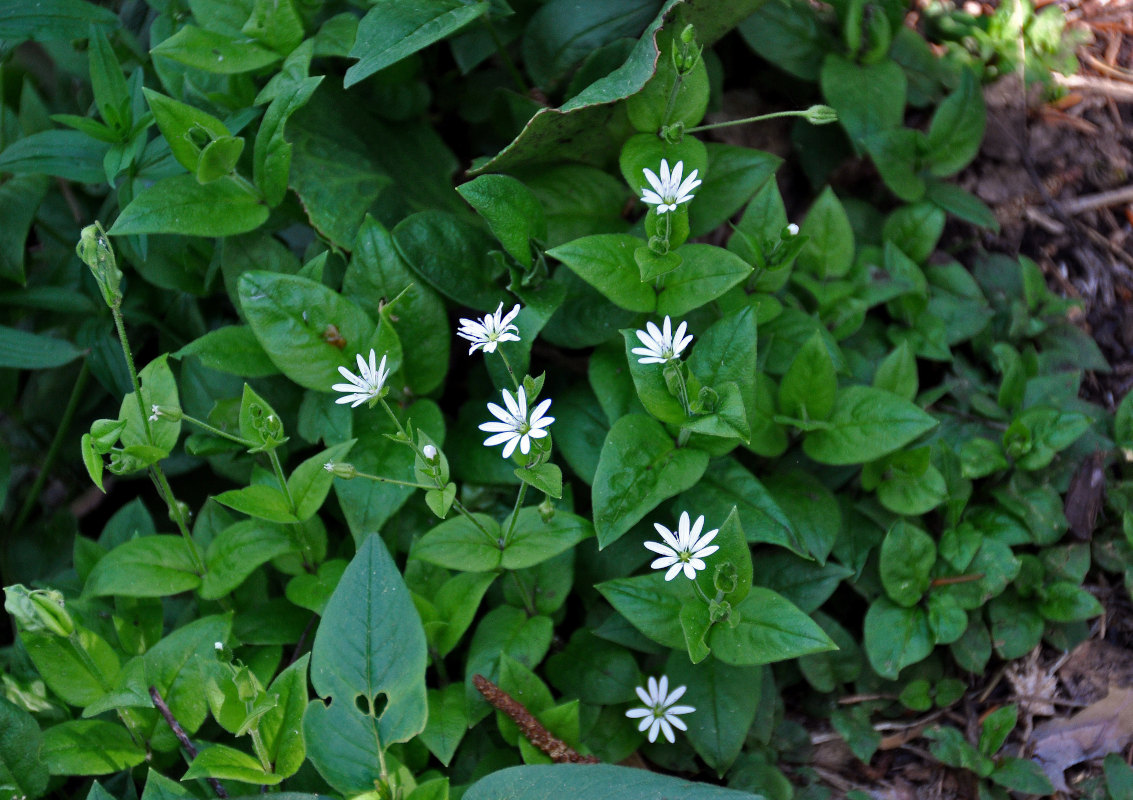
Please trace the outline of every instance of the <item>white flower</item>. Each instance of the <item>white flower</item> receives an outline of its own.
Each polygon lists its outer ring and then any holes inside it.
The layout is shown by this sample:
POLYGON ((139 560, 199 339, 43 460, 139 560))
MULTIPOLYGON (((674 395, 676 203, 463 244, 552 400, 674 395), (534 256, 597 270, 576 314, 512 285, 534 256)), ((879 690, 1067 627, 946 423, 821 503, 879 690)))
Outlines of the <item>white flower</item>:
POLYGON ((341 365, 338 369, 340 373, 349 383, 334 384, 333 391, 348 393, 334 401, 338 404, 351 403, 353 408, 380 395, 390 372, 386 367, 387 357, 383 355, 380 364, 376 365, 376 352, 371 348, 368 364, 361 354, 356 355, 359 372, 358 377, 341 365))
POLYGON ((426 444, 422 449, 423 456, 426 460, 431 461, 437 457, 437 448, 431 444, 426 444))
POLYGON ((545 429, 555 418, 543 416, 551 404, 551 399, 545 399, 534 408, 528 417, 527 401, 524 388, 520 386, 514 399, 505 388, 502 393, 506 409, 492 403, 488 403, 488 410, 500 421, 489 421, 478 426, 482 431, 494 433, 483 444, 490 447, 506 442, 502 455, 505 459, 510 457, 518 445, 521 452, 526 455, 530 452, 530 438, 543 438, 549 434, 545 429))
POLYGON ((625 715, 630 718, 642 718, 637 730, 644 732, 648 728, 648 739, 651 743, 657 740, 658 731, 663 732, 669 743, 675 743, 673 726, 685 732, 687 726, 677 715, 695 712, 695 708, 687 705, 673 705, 686 692, 686 686, 682 685, 676 688, 669 695, 667 676, 662 676, 659 681, 651 676, 648 680, 648 693, 643 687, 636 687, 635 691, 646 707, 629 709, 625 715))
POLYGON ((667 161, 662 158, 659 176, 648 169, 643 169, 644 176, 653 189, 641 188, 643 202, 655 206, 658 214, 676 210, 678 205, 693 200, 692 190, 700 185, 702 181, 695 179, 699 171, 694 169, 682 183, 683 161, 678 161, 671 173, 667 161))
POLYGON ((637 330, 636 335, 644 346, 630 350, 633 354, 643 356, 637 360, 642 364, 662 364, 679 357, 684 350, 693 339, 691 335, 685 335, 687 323, 681 321, 674 335, 672 328, 670 317, 666 316, 663 322, 663 330, 658 328, 652 321, 646 323, 646 331, 637 330))
POLYGON ((495 352, 498 343, 512 341, 519 342, 518 329, 512 322, 522 308, 517 303, 506 315, 502 315, 503 305, 502 301, 495 312, 488 314, 479 320, 460 318, 461 326, 456 335, 473 342, 469 350, 469 356, 480 347, 487 353, 495 352))
POLYGON ((157 422, 161 414, 159 406, 155 404, 151 406, 151 414, 148 419, 152 422, 157 422))
POLYGON ((663 556, 654 560, 650 566, 654 569, 669 568, 664 580, 669 581, 682 569, 688 579, 695 579, 697 571, 705 568, 705 563, 702 559, 716 552, 719 548, 715 545, 708 546, 718 533, 718 529, 711 530, 702 536, 700 534, 704 524, 704 515, 699 516, 690 529, 690 518, 687 510, 680 515, 677 535, 659 523, 654 523, 655 528, 663 539, 663 543, 648 541, 643 544, 646 548, 663 556))
POLYGON ((324 469, 329 472, 334 472, 336 465, 334 461, 329 461, 324 464, 324 469))
POLYGON ((787 226, 787 233, 792 237, 799 235, 799 225, 792 223, 787 226))

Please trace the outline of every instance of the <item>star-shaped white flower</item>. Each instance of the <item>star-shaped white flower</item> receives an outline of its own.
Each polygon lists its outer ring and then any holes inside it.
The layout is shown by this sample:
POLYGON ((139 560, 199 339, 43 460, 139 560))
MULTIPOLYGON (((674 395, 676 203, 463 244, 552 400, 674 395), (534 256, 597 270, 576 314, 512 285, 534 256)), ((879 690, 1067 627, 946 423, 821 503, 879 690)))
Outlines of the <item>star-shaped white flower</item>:
POLYGON ((648 541, 643 544, 646 548, 661 555, 650 564, 653 569, 669 568, 664 580, 670 581, 683 569, 685 576, 690 579, 695 579, 697 571, 705 568, 704 558, 716 552, 720 548, 709 543, 717 536, 718 529, 712 530, 700 536, 704 523, 704 515, 699 516, 694 524, 690 525, 690 518, 687 510, 680 515, 677 535, 659 523, 654 523, 655 528, 662 537, 663 543, 648 541))
POLYGON ((665 316, 661 330, 651 321, 646 323, 646 330, 637 330, 636 335, 645 347, 632 348, 631 353, 642 357, 637 360, 642 364, 662 364, 678 358, 692 340, 692 335, 684 335, 688 324, 682 321, 673 333, 670 317, 665 316))
POLYGON ((641 188, 643 202, 655 206, 658 214, 676 210, 679 204, 691 201, 694 196, 691 192, 703 182, 697 179, 698 170, 693 170, 689 176, 682 181, 683 161, 678 161, 671 173, 666 159, 662 159, 659 176, 647 168, 643 170, 644 177, 653 189, 641 188))
POLYGON ((488 403, 488 410, 498 419, 479 425, 480 430, 494 434, 484 441, 484 445, 489 447, 504 443, 503 458, 510 458, 517 446, 524 455, 530 453, 531 439, 547 437, 548 432, 544 429, 555 420, 544 415, 552 402, 549 398, 542 401, 528 414, 527 401, 524 388, 520 385, 514 398, 508 390, 504 389, 502 393, 506 409, 494 403, 488 403))
POLYGON ((469 355, 481 348, 487 353, 494 353, 499 343, 511 341, 519 342, 518 329, 512 322, 519 312, 521 307, 518 303, 505 316, 503 312, 503 303, 501 302, 496 311, 488 314, 480 320, 460 318, 461 326, 457 332, 458 336, 473 342, 469 350, 469 355))
POLYGON ((648 692, 642 687, 636 687, 635 691, 646 707, 629 709, 625 715, 630 718, 642 718, 637 730, 644 732, 648 728, 648 741, 655 742, 659 731, 664 733, 666 739, 671 743, 675 743, 673 726, 685 732, 688 726, 677 716, 694 712, 696 708, 685 705, 673 705, 685 694, 686 686, 679 686, 669 693, 667 676, 662 676, 659 681, 651 676, 648 680, 648 692))
POLYGON ((360 353, 356 355, 359 372, 357 376, 341 365, 338 369, 341 375, 349 382, 336 384, 332 387, 333 391, 347 393, 336 400, 336 404, 351 403, 352 408, 380 396, 391 371, 386 368, 387 356, 383 354, 380 364, 376 364, 376 352, 371 348, 368 363, 360 353))

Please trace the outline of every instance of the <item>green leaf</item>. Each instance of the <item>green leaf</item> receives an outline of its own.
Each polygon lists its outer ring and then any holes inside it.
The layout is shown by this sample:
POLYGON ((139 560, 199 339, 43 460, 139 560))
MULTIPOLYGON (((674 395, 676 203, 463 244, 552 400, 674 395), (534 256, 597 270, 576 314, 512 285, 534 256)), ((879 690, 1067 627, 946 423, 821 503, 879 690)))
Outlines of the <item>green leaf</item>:
POLYGON ((728 220, 758 192, 775 181, 769 180, 782 162, 782 158, 763 151, 719 143, 711 142, 706 145, 708 154, 708 167, 703 183, 697 190, 697 202, 691 203, 688 210, 692 236, 703 236, 728 220))
POLYGON ((0 39, 6 40, 13 45, 25 40, 42 41, 82 39, 87 37, 92 24, 102 29, 119 27, 118 17, 113 11, 82 0, 43 0, 34 6, 17 3, 0 5, 0 39))
POLYGON ((378 0, 360 21, 355 41, 349 55, 359 60, 347 70, 343 86, 348 88, 380 70, 452 34, 472 21, 488 12, 490 5, 487 0, 465 3, 458 0, 423 0, 411 3, 404 3, 397 0, 378 0))
MULTIPOLYGON (((632 378, 638 399, 647 412, 663 422, 677 424, 684 422, 688 419, 688 415, 681 403, 669 388, 665 376, 665 365, 639 363, 639 356, 631 352, 642 345, 634 330, 621 330, 625 345, 625 360, 622 364, 628 364, 628 372, 632 378)), ((614 388, 607 385, 598 387, 607 392, 614 388)))
POLYGON ((800 235, 808 238, 796 260, 799 267, 821 278, 843 277, 850 269, 853 263, 854 247, 854 234, 842 204, 829 185, 822 192, 810 208, 800 228, 800 235))
POLYGON ((71 706, 87 707, 106 694, 105 681, 112 680, 118 674, 120 663, 117 655, 104 639, 87 629, 76 626, 80 645, 90 658, 85 658, 77 654, 75 642, 47 632, 20 632, 20 641, 49 689, 71 706))
POLYGON ((857 149, 869 136, 899 127, 903 120, 906 96, 907 80, 904 72, 896 62, 887 60, 868 65, 858 65, 835 53, 829 53, 824 60, 820 77, 820 82, 824 98, 837 112, 839 122, 857 149))
POLYGON ((692 783, 661 773, 607 764, 561 764, 514 767, 494 772, 470 786, 464 796, 465 800, 536 800, 554 797, 585 797, 589 800, 619 800, 630 796, 638 800, 750 800, 753 796, 749 793, 703 783, 692 783))
POLYGON ((716 597, 719 590, 724 593, 723 600, 735 606, 745 598, 751 589, 753 572, 751 552, 735 506, 733 506, 722 523, 718 518, 707 518, 705 528, 709 530, 713 524, 718 526, 718 534, 712 543, 720 549, 706 558, 707 568, 697 573, 696 580, 705 596, 716 597), (732 569, 720 573, 720 568, 729 563, 732 569))
POLYGON ((835 591, 843 579, 855 574, 851 568, 829 561, 822 565, 784 551, 763 552, 753 563, 754 569, 753 582, 777 592, 796 605, 806 613, 815 613, 835 591))
POLYGON ((884 596, 874 601, 867 612, 864 625, 864 647, 871 665, 877 674, 889 680, 896 680, 901 669, 921 661, 931 653, 934 643, 934 639, 925 613, 920 607, 906 608, 897 605, 884 596))
POLYGON ((201 158, 202 150, 208 143, 230 138, 232 133, 222 121, 204 111, 173 99, 152 90, 143 88, 146 101, 154 115, 154 119, 174 158, 190 172, 196 172, 201 158))
POLYGON ((1133 768, 1126 764, 1122 755, 1118 753, 1111 753, 1104 758, 1103 765, 1107 790, 1112 800, 1130 800, 1133 796, 1133 768))
POLYGON ((211 331, 187 344, 171 355, 176 358, 182 358, 187 355, 197 355, 205 367, 223 372, 248 378, 263 377, 280 373, 278 368, 272 362, 248 325, 229 325, 211 331))
POLYGON ((495 243, 483 230, 451 214, 436 209, 411 215, 397 224, 392 233, 398 251, 410 267, 433 288, 452 299, 481 311, 495 311, 501 302, 509 302, 509 297, 497 283, 503 272, 502 266, 487 254, 495 248, 495 243))
POLYGON ((302 462, 291 474, 288 479, 288 488, 290 495, 296 506, 296 516, 301 521, 306 521, 315 515, 321 507, 332 485, 334 475, 325 468, 326 464, 344 460, 357 440, 352 439, 332 446, 302 462))
POLYGON ((898 605, 908 607, 915 605, 931 585, 931 572, 936 560, 936 545, 932 538, 920 528, 900 519, 888 532, 881 545, 879 567, 881 581, 889 598, 898 605))
POLYGON ((640 281, 638 268, 633 253, 642 244, 638 237, 621 234, 598 234, 577 239, 547 251, 548 255, 559 260, 613 303, 628 310, 647 313, 654 311, 657 301, 653 287, 640 281))
MULTIPOLYGON (((572 547, 579 542, 593 534, 593 529, 588 519, 563 511, 555 511, 550 520, 544 520, 538 509, 530 506, 520 509, 513 534, 502 554, 502 568, 510 570, 524 569, 543 562, 572 547)), ((510 527, 510 515, 502 525, 504 531, 510 527)))
POLYGON ((598 637, 586 629, 579 629, 572 636, 566 648, 547 659, 546 674, 553 686, 568 697, 577 697, 587 703, 606 705, 636 701, 635 687, 640 683, 640 674, 635 659, 627 649, 598 637))
POLYGON ((1016 725, 1018 720, 1018 707, 1013 704, 1008 704, 988 713, 981 719, 978 749, 984 756, 994 756, 1001 748, 1016 725))
POLYGON ((562 499, 562 471, 556 464, 545 463, 534 467, 519 467, 514 470, 514 474, 522 481, 556 499, 562 499))
POLYGON ((988 777, 991 781, 1012 791, 1028 795, 1050 796, 1054 794, 1054 786, 1039 764, 1029 759, 1005 756, 988 777))
POLYGON ((680 620, 680 608, 696 598, 691 583, 685 579, 666 582, 662 572, 654 572, 647 575, 617 579, 598 584, 596 588, 625 619, 645 635, 664 646, 679 650, 685 649, 685 639, 680 620))
POLYGON ((1045 619, 1055 622, 1070 622, 1087 619, 1104 613, 1104 609, 1096 597, 1084 588, 1070 582, 1056 582, 1045 588, 1038 609, 1045 619))
POLYGON ((595 477, 593 492, 594 518, 600 548, 613 543, 662 501, 694 486, 707 467, 709 456, 702 451, 676 447, 659 422, 643 415, 631 414, 621 418, 613 425, 604 442, 595 477))
POLYGON ((532 191, 516 179, 505 175, 482 175, 456 188, 462 197, 484 218, 492 232, 510 255, 525 267, 530 268, 532 264, 531 240, 546 241, 547 225, 543 207, 532 191))
POLYGON ((714 656, 724 663, 739 666, 758 665, 795 658, 807 654, 836 649, 836 645, 817 623, 791 603, 775 592, 763 587, 753 586, 746 598, 732 610, 733 618, 714 624, 709 634, 708 641, 714 656))
POLYGON ((0 367, 20 369, 50 369, 70 362, 84 354, 77 348, 69 341, 42 334, 36 334, 14 328, 0 326, 0 367))
POLYGON ((475 617, 480 602, 484 594, 495 579, 495 573, 462 573, 455 575, 444 583, 433 598, 433 602, 439 617, 444 621, 443 626, 435 633, 430 632, 430 643, 441 656, 447 655, 458 643, 475 617))
POLYGON ((100 720, 71 720, 49 727, 43 734, 42 759, 52 775, 106 775, 136 766, 146 760, 146 750, 140 743, 135 741, 128 730, 122 725, 100 720))
POLYGON ((811 83, 818 80, 823 57, 836 46, 825 20, 820 20, 816 10, 785 0, 773 0, 762 5, 738 26, 741 36, 753 50, 782 70, 811 83))
POLYGON ((823 464, 842 465, 865 463, 899 449, 938 424, 934 418, 912 403, 886 391, 865 386, 850 386, 838 392, 832 414, 828 419, 830 428, 809 433, 803 443, 804 452, 811 458, 823 464))
POLYGON ((479 527, 465 515, 459 515, 441 523, 423 535, 414 545, 411 551, 411 557, 446 568, 470 572, 487 572, 497 570, 503 561, 503 547, 496 542, 503 539, 501 527, 493 518, 483 514, 474 514, 473 518, 480 523, 479 527))
POLYGON ((292 510, 287 498, 280 489, 262 484, 255 484, 240 489, 227 491, 213 497, 216 501, 232 509, 256 518, 278 523, 294 523, 300 521, 292 510))
POLYGON ((92 570, 84 587, 84 595, 92 597, 119 595, 130 597, 164 597, 195 589, 202 584, 187 545, 183 537, 171 535, 155 535, 131 540, 117 546, 103 557, 92 570))
POLYGON ((256 520, 247 520, 228 526, 210 542, 205 557, 207 571, 203 578, 200 594, 203 599, 216 599, 224 596, 241 584, 256 568, 272 559, 297 549, 297 546, 284 526, 256 520))
POLYGON ((982 141, 986 122, 986 116, 982 92, 978 82, 970 69, 964 69, 961 74, 960 85, 937 108, 933 115, 927 136, 927 151, 924 157, 929 166, 929 172, 938 178, 953 175, 969 163, 977 154, 982 141))
POLYGON ((959 218, 974 225, 996 231, 1000 228, 999 223, 991 209, 976 196, 953 183, 929 179, 926 183, 926 197, 942 209, 959 218))
POLYGON ((428 708, 425 681, 427 654, 424 631, 400 572, 376 534, 365 539, 327 606, 313 644, 311 663, 311 682, 319 698, 309 704, 303 722, 310 760, 331 786, 346 795, 371 790, 379 776, 379 751, 418 735, 425 727, 428 708))
POLYGON ((346 366, 356 374, 355 353, 361 353, 366 359, 375 328, 373 322, 357 305, 318 282, 297 276, 261 271, 249 271, 240 276, 238 289, 241 308, 252 330, 270 359, 291 380, 306 388, 329 392, 333 384, 343 382, 337 367, 346 366), (338 334, 328 339, 328 331, 338 334))
POLYGON ((911 402, 915 397, 919 386, 916 360, 907 342, 902 342, 899 346, 883 359, 878 366, 873 379, 873 387, 889 392, 911 402))
POLYGON ((789 520, 797 539, 803 543, 807 552, 821 564, 825 563, 828 555, 838 539, 842 526, 842 513, 836 498, 813 474, 796 469, 791 469, 769 474, 764 482, 772 497, 789 520))
POLYGON ((428 723, 420 735, 420 739, 434 756, 447 766, 468 729, 470 724, 464 689, 460 684, 451 683, 442 689, 428 689, 428 723))
POLYGON ((923 148, 924 134, 919 131, 905 128, 897 128, 874 132, 862 141, 863 148, 868 152, 885 184, 900 199, 910 202, 920 200, 926 194, 926 182, 920 171, 920 153, 923 148))
POLYGON ((929 202, 918 202, 898 208, 886 218, 882 233, 883 239, 887 242, 891 242, 910 258, 919 264, 925 262, 935 249, 943 230, 946 218, 942 209, 929 202))
MULTIPOLYGON (((707 109, 710 91, 708 74, 704 59, 699 58, 691 71, 679 73, 673 56, 680 51, 679 32, 670 27, 663 30, 657 40, 660 52, 656 72, 642 91, 627 99, 626 109, 630 122, 641 133, 658 134, 663 124, 679 124, 692 128, 702 120, 707 109)), ((617 4, 611 4, 611 10, 617 8, 617 4)))
POLYGON ((499 681, 501 674, 501 661, 506 657, 532 670, 544 658, 551 643, 553 624, 549 617, 540 615, 529 618, 523 610, 514 606, 504 605, 491 610, 479 623, 470 643, 465 671, 465 694, 473 723, 490 714, 491 708, 473 685, 472 676, 480 674, 495 682, 499 681))
POLYGON ((780 383, 778 403, 780 412, 784 415, 801 420, 824 420, 829 417, 834 406, 837 389, 837 381, 834 366, 821 336, 816 332, 798 352, 780 383))
POLYGON ((684 654, 673 652, 664 668, 671 685, 687 685, 688 690, 680 702, 693 706, 697 713, 682 718, 688 723, 687 736, 694 749, 719 776, 723 775, 738 756, 754 720, 760 701, 763 670, 755 666, 735 667, 712 658, 693 666, 684 654))
MULTIPOLYGON (((656 300, 657 314, 680 316, 717 298, 751 274, 752 268, 739 257, 719 247, 703 244, 685 244, 675 250, 683 261, 679 267, 665 276, 664 286, 656 300)), ((627 305, 630 310, 650 311, 650 308, 631 308, 627 305)))
POLYGON ((161 56, 185 65, 217 75, 232 75, 259 70, 280 60, 280 54, 249 41, 245 38, 239 38, 189 25, 185 25, 150 51, 151 55, 161 56))
POLYGON ((256 758, 246 753, 224 745, 215 744, 200 752, 194 759, 182 779, 215 778, 262 785, 275 785, 283 780, 283 776, 267 772, 256 758))
POLYGON ((48 768, 42 757, 43 736, 33 715, 0 697, 0 785, 5 786, 5 796, 22 796, 34 800, 45 793, 49 778, 48 768))
POLYGON ((263 192, 266 204, 273 208, 283 201, 291 173, 292 146, 284 137, 285 127, 290 117, 307 103, 322 80, 323 76, 302 79, 273 99, 264 114, 256 135, 253 156, 253 176, 255 184, 263 192))
POLYGON ((313 574, 305 573, 297 575, 288 582, 284 592, 288 601, 297 606, 314 612, 322 616, 328 601, 346 568, 347 562, 341 559, 332 559, 319 565, 317 573, 313 574))
POLYGON ((234 179, 219 179, 203 185, 192 175, 183 174, 165 178, 139 191, 121 213, 108 233, 114 235, 153 233, 174 233, 195 236, 230 236, 254 230, 267 220, 269 212, 262 200, 234 179), (217 214, 217 208, 224 208, 224 214, 217 214))
POLYGON ((0 276, 21 284, 26 283, 24 262, 27 249, 28 235, 37 212, 49 185, 43 175, 17 175, 0 184, 0 216, 6 223, 0 230, 0 276))
MULTIPOLYGON (((81 183, 99 184, 105 181, 103 162, 111 146, 107 143, 95 140, 78 130, 45 130, 26 136, 6 146, 0 154, 0 171, 21 175, 44 174, 81 183)), ((0 26, 4 21, 0 15, 0 26)))

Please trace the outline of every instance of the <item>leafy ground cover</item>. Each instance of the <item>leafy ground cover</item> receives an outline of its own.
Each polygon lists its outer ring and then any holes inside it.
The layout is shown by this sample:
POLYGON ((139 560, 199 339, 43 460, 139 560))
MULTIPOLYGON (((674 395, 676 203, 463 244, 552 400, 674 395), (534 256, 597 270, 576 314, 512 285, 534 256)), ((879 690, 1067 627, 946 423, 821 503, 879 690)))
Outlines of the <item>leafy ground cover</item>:
POLYGON ((971 10, 893 2, 617 0, 580 11, 576 2, 213 0, 119 3, 50 0, 0 7, 0 241, 4 526, 0 570, 13 637, 1 652, 0 796, 176 799, 271 794, 365 798, 708 797, 888 796, 916 785, 963 797, 1066 792, 1082 762, 1105 763, 1084 786, 1096 797, 1126 797, 1133 773, 1119 754, 1132 734, 1121 611, 1129 608, 1130 498, 1123 465, 1133 442, 1133 401, 1121 401, 1126 352, 1075 324, 1113 313, 1075 298, 1122 232, 1116 221, 1073 274, 1050 268, 1075 224, 1067 207, 1015 207, 988 192, 992 155, 973 161, 1010 114, 1002 98, 1055 96, 1079 40, 1057 6, 971 10), (1026 255, 1010 244, 1023 217, 1054 237, 1026 255))

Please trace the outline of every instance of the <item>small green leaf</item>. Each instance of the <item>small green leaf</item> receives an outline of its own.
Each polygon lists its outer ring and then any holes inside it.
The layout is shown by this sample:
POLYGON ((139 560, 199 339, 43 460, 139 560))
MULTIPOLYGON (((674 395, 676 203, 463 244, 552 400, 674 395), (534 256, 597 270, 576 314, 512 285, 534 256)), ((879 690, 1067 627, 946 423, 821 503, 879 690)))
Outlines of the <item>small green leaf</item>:
POLYGON ((896 605, 885 596, 872 602, 866 616, 864 626, 864 646, 871 665, 877 674, 889 680, 896 680, 901 669, 919 662, 930 654, 935 642, 924 611, 920 607, 906 608, 896 605))
POLYGON ((800 236, 807 236, 807 241, 797 257, 798 267, 821 278, 834 278, 844 276, 852 267, 854 248, 854 235, 842 204, 830 187, 826 187, 810 208, 800 228, 800 236))
POLYGON ((253 154, 253 176, 256 186, 263 192, 267 205, 274 208, 284 199, 291 172, 292 146, 284 137, 285 127, 289 118, 307 103, 322 80, 323 76, 302 79, 273 99, 265 112, 256 135, 253 154))
POLYGON ((683 718, 688 724, 687 736, 694 749, 719 776, 726 772, 739 754, 756 715, 760 701, 763 670, 757 667, 737 667, 725 664, 715 658, 710 658, 695 667, 683 654, 674 652, 666 663, 665 674, 669 677, 670 685, 687 685, 688 690, 681 701, 696 708, 696 713, 683 718))
POLYGON ((468 729, 470 724, 464 689, 460 684, 449 684, 443 689, 428 689, 428 723, 420 735, 420 739, 437 759, 447 766, 468 729))
POLYGON ((49 770, 42 757, 43 735, 34 717, 29 712, 0 697, 0 783, 14 796, 22 795, 28 798, 38 798, 45 793, 49 778, 49 770))
MULTIPOLYGON (((682 260, 681 266, 665 276, 664 285, 656 301, 657 314, 680 316, 719 297, 751 274, 752 268, 739 257, 719 247, 703 244, 686 244, 676 249, 682 260)), ((642 308, 633 310, 651 310, 642 308)))
POLYGON ((828 420, 830 428, 809 433, 804 441, 804 450, 809 457, 821 463, 837 465, 856 464, 871 461, 896 450, 939 424, 934 418, 912 403, 888 392, 864 386, 850 386, 838 392, 833 410, 828 420))
MULTIPOLYGON (((529 506, 521 509, 511 538, 502 554, 502 568, 511 570, 524 569, 541 563, 572 547, 579 542, 593 534, 593 527, 585 518, 563 511, 556 511, 549 520, 545 520, 537 508, 529 506)), ((510 526, 510 515, 502 525, 504 531, 510 526)))
POLYGON ((463 514, 441 523, 423 535, 414 545, 410 556, 446 568, 472 572, 489 572, 499 568, 503 559, 502 531, 498 522, 486 515, 474 514, 475 523, 463 514))
POLYGON ((161 56, 185 65, 218 75, 231 75, 254 71, 270 65, 280 60, 280 54, 249 41, 245 38, 239 38, 190 25, 186 25, 150 51, 152 55, 161 56))
POLYGON ((70 720, 53 726, 44 731, 41 755, 50 773, 54 775, 106 775, 136 766, 146 760, 146 751, 122 725, 100 720, 70 720))
POLYGON ((816 333, 801 348, 780 383, 778 404, 780 412, 787 416, 803 420, 823 420, 829 417, 834 405, 837 388, 837 380, 833 364, 821 336, 816 333))
POLYGON ((680 609, 696 597, 691 582, 684 579, 665 582, 663 573, 655 572, 648 575, 617 579, 598 584, 596 588, 625 619, 642 633, 662 645, 678 650, 685 650, 685 638, 680 619, 680 609))
POLYGON ((900 606, 909 607, 917 603, 930 586, 932 568, 936 560, 936 546, 932 538, 921 529, 901 519, 890 529, 881 545, 879 568, 881 580, 889 598, 900 606))
POLYGON ((724 663, 736 666, 758 665, 795 658, 807 654, 837 649, 835 644, 817 623, 791 603, 777 593, 763 587, 753 586, 745 599, 732 610, 736 618, 719 622, 712 627, 708 639, 714 656, 724 663))
POLYGON ((532 191, 516 179, 505 175, 482 175, 456 188, 462 197, 485 219, 489 227, 508 253, 527 269, 532 265, 531 240, 545 241, 547 234, 546 218, 541 204, 532 191))
POLYGON ((129 540, 111 550, 93 568, 84 587, 84 595, 94 597, 117 595, 132 597, 162 597, 196 589, 202 581, 183 537, 171 535, 155 535, 129 540))
POLYGON ((0 367, 33 370, 54 368, 70 362, 83 355, 82 351, 66 340, 42 334, 37 334, 14 328, 0 326, 0 367))
POLYGON ((963 69, 959 87, 938 106, 931 121, 927 137, 927 151, 924 157, 933 176, 943 177, 954 174, 968 164, 975 156, 983 139, 986 117, 983 96, 977 81, 971 69, 963 69))
POLYGON ((546 463, 533 468, 521 467, 514 470, 514 474, 522 481, 558 500, 562 497, 562 471, 556 464, 546 463))
POLYGON ((267 220, 269 211, 260 198, 233 179, 219 179, 203 185, 192 175, 174 175, 140 190, 123 210, 108 233, 115 235, 154 233, 220 237, 234 235, 254 230, 267 220), (224 208, 224 214, 217 214, 218 208, 224 208))
POLYGON ((576 274, 600 292, 613 303, 628 310, 648 313, 654 311, 657 301, 653 287, 640 281, 638 268, 633 254, 642 241, 637 237, 621 234, 600 234, 580 238, 547 251, 548 255, 561 261, 576 274))
POLYGON ((210 542, 205 558, 207 570, 200 590, 201 598, 214 599, 224 596, 237 587, 260 565, 298 548, 284 526, 256 520, 245 520, 227 527, 210 542))
POLYGON ((1075 584, 1067 582, 1056 582, 1045 588, 1038 608, 1043 617, 1054 622, 1070 622, 1087 619, 1104 613, 1104 609, 1096 597, 1085 589, 1075 584))
POLYGON ((182 779, 213 778, 263 785, 275 785, 282 781, 284 776, 267 772, 256 758, 246 753, 224 745, 215 744, 200 752, 190 765, 182 779))

